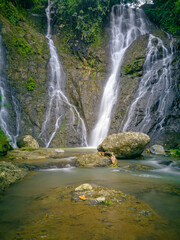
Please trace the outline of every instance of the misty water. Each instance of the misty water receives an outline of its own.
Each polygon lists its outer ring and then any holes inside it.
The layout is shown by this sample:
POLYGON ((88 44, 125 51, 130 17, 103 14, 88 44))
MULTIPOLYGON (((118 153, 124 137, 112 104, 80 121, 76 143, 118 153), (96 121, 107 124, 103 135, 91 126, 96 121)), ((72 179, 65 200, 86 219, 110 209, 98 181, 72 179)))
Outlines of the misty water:
POLYGON ((147 27, 147 21, 145 17, 144 13, 141 9, 137 9, 121 5, 116 5, 112 7, 111 16, 111 50, 110 54, 111 66, 111 72, 106 84, 104 88, 99 110, 97 122, 94 127, 91 134, 90 145, 95 147, 99 145, 107 136, 110 128, 112 111, 115 104, 116 104, 119 92, 119 88, 120 82, 119 78, 121 67, 123 60, 125 54, 128 48, 132 43, 134 41, 138 38, 138 36, 146 34, 148 32, 147 27))
MULTIPOLYGON (((77 186, 83 183, 89 183, 96 186, 98 185, 110 188, 114 188, 132 195, 149 204, 151 208, 155 211, 167 221, 167 231, 173 232, 173 237, 170 239, 178 239, 180 232, 180 197, 180 161, 173 161, 173 159, 168 157, 147 157, 143 160, 119 160, 119 168, 77 168, 73 166, 72 161, 76 155, 82 154, 86 150, 80 150, 70 151, 66 150, 66 156, 64 160, 67 161, 65 168, 59 168, 55 166, 51 168, 44 169, 33 172, 22 181, 11 186, 0 199, 0 224, 1 228, 0 233, 0 239, 41 239, 44 235, 41 233, 34 238, 21 238, 20 236, 22 231, 31 225, 38 218, 43 219, 47 210, 43 208, 36 206, 36 201, 45 194, 49 194, 51 190, 61 186, 65 186, 70 185, 77 186), (135 164, 153 167, 149 170, 138 170, 134 169, 135 164), (129 164, 132 168, 128 168, 129 164)), ((76 228, 69 221, 68 223, 71 227, 72 235, 76 228)), ((83 231, 89 226, 84 222, 83 231)), ((111 233, 106 239, 113 239, 111 233)), ((46 239, 54 239, 50 237, 46 234, 46 239)), ((74 239, 72 238, 59 238, 62 239, 74 239)), ((87 152, 92 152, 92 150, 87 150, 87 152)), ((59 230, 54 227, 54 231, 59 230)), ((78 239, 83 239, 80 235, 78 239)), ((91 239, 89 235, 86 239, 91 239)), ((101 226, 97 226, 96 230, 101 226)), ((100 239, 96 237, 92 239, 100 239)))

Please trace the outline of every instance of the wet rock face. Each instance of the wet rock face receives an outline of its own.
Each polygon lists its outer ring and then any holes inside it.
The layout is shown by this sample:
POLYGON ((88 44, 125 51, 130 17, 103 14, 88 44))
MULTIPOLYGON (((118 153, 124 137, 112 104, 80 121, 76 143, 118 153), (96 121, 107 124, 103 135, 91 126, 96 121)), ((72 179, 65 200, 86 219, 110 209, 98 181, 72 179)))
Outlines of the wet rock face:
MULTIPOLYGON (((148 48, 148 42, 149 34, 141 36, 135 41, 131 45, 126 51, 121 70, 119 94, 117 103, 115 106, 113 111, 111 124, 109 134, 121 132, 123 128, 126 121, 126 116, 133 101, 137 97, 137 93, 138 87, 142 79, 143 73, 143 66, 145 61, 146 55, 148 48)), ((177 41, 174 41, 173 45, 176 50, 173 55, 171 66, 172 76, 171 74, 173 80, 171 84, 170 88, 173 92, 169 98, 170 99, 166 99, 167 115, 163 125, 163 129, 159 134, 153 132, 153 128, 157 122, 157 117, 159 102, 159 100, 153 99, 154 103, 151 109, 151 124, 142 132, 146 132, 151 138, 151 144, 167 144, 168 147, 172 147, 178 144, 178 142, 180 131, 180 124, 178 124, 180 118, 179 114, 180 104, 180 96, 178 87, 179 83, 179 67, 180 61, 178 61, 179 53, 177 41)), ((146 111, 146 106, 149 99, 149 96, 141 99, 138 103, 135 110, 134 116, 134 120, 129 127, 128 131, 141 131, 140 127, 138 127, 144 118, 146 111)), ((170 49, 170 40, 165 33, 159 30, 152 27, 150 31, 154 36, 160 38, 167 49, 170 49)), ((148 80, 149 84, 149 89, 158 83, 163 71, 163 67, 156 75, 152 74, 151 78, 148 80)), ((158 61, 162 59, 162 48, 158 47, 158 61)), ((157 39, 154 39, 153 42, 154 46, 157 46, 157 39)), ((150 93, 150 90, 147 91, 150 93)), ((159 88, 159 92, 161 91, 159 88)))
MULTIPOLYGON (((127 110, 133 99, 139 84, 141 78, 143 73, 143 66, 145 59, 147 49, 148 39, 148 34, 145 35, 141 36, 140 36, 133 42, 127 50, 124 58, 121 71, 122 73, 119 78, 120 78, 120 86, 117 104, 116 104, 112 118, 110 130, 110 134, 119 132, 119 131, 122 126, 122 122, 127 110)), ((142 115, 143 115, 143 112, 138 113, 142 115)))
POLYGON ((38 143, 33 137, 29 135, 24 135, 26 136, 22 136, 18 138, 17 143, 17 144, 19 148, 25 147, 34 148, 32 149, 37 149, 39 148, 39 144, 38 143))
MULTIPOLYGON (((45 109, 46 96, 46 90, 48 82, 47 70, 47 66, 49 55, 48 48, 44 34, 40 33, 39 30, 35 29, 29 21, 27 22, 25 18, 16 25, 12 25, 7 19, 3 18, 0 13, 0 20, 2 23, 2 27, 1 32, 6 51, 7 67, 7 71, 8 83, 17 101, 17 105, 21 112, 20 129, 21 135, 30 134, 37 138, 40 132, 42 122, 45 109)), ((12 125, 16 122, 15 116, 12 112, 11 114, 13 118, 12 125)), ((11 102, 10 100, 10 105, 14 105, 11 102)), ((41 26, 41 30, 45 27, 41 26)))
MULTIPOLYGON (((77 46, 70 46, 63 44, 63 36, 61 32, 60 32, 53 38, 56 46, 57 46, 58 52, 61 57, 60 59, 66 74, 66 82, 65 91, 67 96, 69 100, 77 109, 83 119, 85 123, 88 135, 92 129, 95 124, 97 117, 98 112, 104 84, 105 83, 108 70, 107 68, 109 59, 108 58, 109 50, 107 33, 104 31, 105 38, 104 36, 101 43, 98 47, 90 45, 83 45, 81 41, 77 41, 77 46)), ((65 146, 65 141, 67 138, 68 146, 80 146, 80 143, 78 143, 77 138, 73 130, 74 129, 69 130, 68 117, 65 119, 64 123, 59 129, 53 141, 52 142, 52 146, 59 142, 61 146, 65 146)))
POLYGON ((141 154, 144 150, 147 144, 149 143, 150 139, 148 135, 142 133, 136 132, 124 132, 126 133, 113 134, 107 137, 98 147, 98 151, 103 152, 113 152, 116 157, 119 158, 131 158, 140 156, 141 154))

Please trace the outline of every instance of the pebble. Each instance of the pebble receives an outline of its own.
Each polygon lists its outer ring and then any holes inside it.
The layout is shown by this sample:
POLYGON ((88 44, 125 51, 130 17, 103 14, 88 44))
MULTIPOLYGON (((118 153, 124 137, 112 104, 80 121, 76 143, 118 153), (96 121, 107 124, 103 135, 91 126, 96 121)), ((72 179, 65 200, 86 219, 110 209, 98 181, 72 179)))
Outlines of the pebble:
POLYGON ((100 203, 100 202, 104 202, 106 200, 105 197, 100 197, 96 198, 96 201, 100 203))

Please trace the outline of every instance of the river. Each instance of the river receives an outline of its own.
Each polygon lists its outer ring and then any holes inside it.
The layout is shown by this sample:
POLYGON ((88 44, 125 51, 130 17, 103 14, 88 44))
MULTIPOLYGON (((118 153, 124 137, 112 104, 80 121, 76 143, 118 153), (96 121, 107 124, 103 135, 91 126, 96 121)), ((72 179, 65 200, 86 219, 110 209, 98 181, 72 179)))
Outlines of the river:
MULTIPOLYGON (((83 183, 89 183, 93 185, 99 185, 105 187, 118 189, 125 193, 130 194, 149 204, 152 209, 166 221, 166 230, 172 232, 171 240, 176 239, 180 236, 180 167, 180 161, 167 157, 150 156, 146 156, 144 160, 119 160, 119 164, 118 168, 77 168, 71 165, 74 156, 85 152, 85 150, 72 150, 66 150, 66 158, 62 161, 67 161, 65 168, 59 168, 55 165, 50 168, 44 168, 32 172, 23 180, 11 186, 0 199, 0 239, 42 239, 74 239, 83 239, 84 235, 79 234, 76 238, 76 227, 69 222, 68 224, 71 226, 71 237, 59 236, 56 238, 56 227, 54 227, 54 235, 50 237, 47 233, 39 233, 34 236, 30 226, 35 222, 43 218, 48 210, 44 209, 38 202, 40 197, 52 191, 50 190, 63 186, 77 186, 83 183), (29 235, 23 235, 25 230, 29 229, 29 235)), ((87 234, 87 239, 115 239, 109 231, 109 235, 102 238, 96 236, 92 237, 87 234)), ((84 223, 84 226, 81 226, 82 232, 87 230, 89 223, 84 223)), ((101 231, 102 226, 98 226, 93 231, 101 231)), ((52 200, 52 204, 51 208, 55 207, 52 200)), ((132 239, 127 238, 116 238, 118 239, 132 239)), ((133 239, 141 239, 135 236, 133 239)), ((160 239, 155 237, 150 239, 160 239)), ((93 151, 87 149, 87 152, 93 151)))

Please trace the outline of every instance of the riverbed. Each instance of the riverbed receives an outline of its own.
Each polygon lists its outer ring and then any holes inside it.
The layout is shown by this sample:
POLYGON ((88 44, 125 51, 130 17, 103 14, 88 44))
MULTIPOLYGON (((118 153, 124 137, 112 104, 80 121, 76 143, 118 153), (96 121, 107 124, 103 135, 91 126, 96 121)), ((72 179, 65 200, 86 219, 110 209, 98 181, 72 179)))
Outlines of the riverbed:
MULTIPOLYGON (((11 186, 0 199, 0 240, 23 239, 80 239, 100 239, 104 240, 127 239, 170 239, 172 240, 179 239, 180 233, 180 161, 168 157, 150 156, 145 156, 145 160, 119 160, 118 168, 77 168, 73 165, 75 156, 87 152, 92 152, 92 149, 83 150, 79 149, 69 150, 65 149, 65 157, 60 160, 67 163, 60 168, 55 159, 52 166, 48 165, 30 172, 30 174, 21 181, 11 186), (84 183, 88 183, 94 186, 99 186, 116 189, 133 196, 147 203, 152 209, 162 220, 157 227, 157 231, 154 226, 151 234, 144 235, 142 230, 135 231, 140 225, 143 230, 143 226, 139 219, 134 226, 130 219, 126 219, 128 223, 121 229, 121 223, 116 220, 109 219, 109 224, 104 225, 106 222, 106 216, 102 222, 102 219, 93 226, 90 233, 89 229, 92 219, 92 214, 94 214, 94 221, 100 219, 103 213, 96 213, 96 206, 88 206, 88 210, 86 204, 82 210, 80 205, 76 205, 77 209, 73 211, 83 212, 83 223, 81 220, 81 213, 76 220, 73 214, 68 219, 62 218, 64 212, 68 212, 67 208, 71 208, 71 203, 67 203, 59 202, 59 206, 55 202, 55 192, 61 190, 55 190, 66 186, 73 189, 73 186, 77 186, 84 183), (52 198, 52 206, 40 204, 39 199, 52 198), (52 218, 57 214, 56 219, 56 223, 52 218), (43 222, 43 229, 42 226, 42 221, 49 221, 48 223, 43 222), (142 231, 142 236, 140 236, 138 231, 142 231), (117 234, 119 227, 121 234, 117 234), (60 213, 58 208, 62 208, 60 213)), ((116 214, 116 207, 105 206, 105 209, 100 211, 116 214)), ((149 227, 144 225, 144 230, 149 227)))

